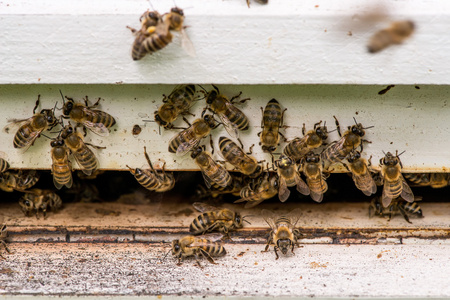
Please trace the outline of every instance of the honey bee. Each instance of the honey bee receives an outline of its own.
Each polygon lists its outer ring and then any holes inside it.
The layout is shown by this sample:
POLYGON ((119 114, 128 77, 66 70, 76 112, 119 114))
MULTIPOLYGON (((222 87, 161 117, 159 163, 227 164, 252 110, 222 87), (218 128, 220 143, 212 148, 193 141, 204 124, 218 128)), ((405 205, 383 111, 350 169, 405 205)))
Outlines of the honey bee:
POLYGON ((190 225, 189 230, 193 235, 204 234, 210 232, 216 231, 220 232, 224 234, 229 238, 229 232, 243 227, 243 221, 249 222, 242 217, 240 213, 235 212, 229 209, 222 209, 200 202, 196 202, 192 204, 196 209, 202 213, 195 218, 190 225))
POLYGON ((89 107, 88 100, 88 95, 84 99, 85 104, 75 103, 73 99, 66 96, 67 102, 65 102, 63 108, 63 112, 64 118, 70 118, 74 121, 82 125, 90 130, 94 133, 100 136, 109 136, 109 128, 115 125, 116 121, 112 116, 107 113, 100 110, 92 109, 99 105, 100 97, 95 104, 89 107))
POLYGON ((370 218, 376 215, 381 216, 379 217, 389 216, 389 220, 399 212, 401 213, 404 218, 408 223, 413 223, 409 219, 409 215, 414 215, 418 217, 423 218, 422 208, 414 201, 419 201, 422 200, 422 197, 415 197, 413 202, 407 202, 400 198, 393 199, 391 203, 387 207, 383 207, 380 197, 374 197, 371 202, 369 209, 369 216, 370 218))
POLYGON ((391 45, 396 44, 400 44, 413 33, 415 26, 413 22, 409 21, 399 21, 397 22, 393 22, 390 27, 379 31, 372 36, 368 44, 367 48, 369 53, 375 53, 380 51, 391 45))
POLYGON ((242 202, 247 201, 245 208, 249 208, 253 207, 257 205, 263 201, 271 198, 277 195, 279 186, 278 180, 278 176, 269 172, 266 172, 259 177, 252 180, 253 181, 242 189, 240 193, 240 199, 233 203, 238 203, 242 202))
MULTIPOLYGON (((220 93, 218 88, 213 84, 214 89, 207 94, 207 99, 206 101, 209 107, 209 109, 219 116, 225 128, 230 135, 231 136, 237 138, 239 137, 239 130, 248 130, 249 126, 249 121, 245 114, 239 109, 234 105, 233 101, 238 98, 239 98, 242 92, 235 96, 229 100, 226 96, 220 93)), ((250 98, 240 100, 240 104, 250 99, 250 98)))
POLYGON ((310 191, 308 186, 302 179, 299 174, 297 164, 290 158, 282 154, 279 159, 275 162, 279 179, 279 188, 278 195, 281 202, 285 202, 289 198, 290 194, 288 187, 297 186, 297 191, 304 195, 309 195, 310 191))
MULTIPOLYGON (((3 224, 0 229, 0 242, 8 253, 10 254, 12 253, 10 249, 8 247, 6 243, 6 241, 8 237, 7 229, 6 224, 3 224)), ((6 259, 1 252, 0 250, 0 257, 4 259, 6 259)))
POLYGON ((262 131, 257 135, 260 136, 260 145, 262 145, 262 150, 266 152, 274 152, 279 144, 280 136, 284 137, 279 131, 280 127, 283 127, 283 116, 286 109, 282 111, 281 107, 279 103, 276 99, 271 99, 266 106, 264 110, 261 108, 263 115, 261 125, 262 131))
POLYGON ((305 135, 305 123, 302 129, 303 137, 294 139, 286 145, 283 151, 284 154, 292 159, 296 162, 300 161, 303 156, 310 151, 317 148, 321 146, 328 136, 327 126, 320 126, 322 120, 314 125, 314 129, 309 131, 305 135))
POLYGON ((105 147, 101 147, 93 145, 89 143, 85 143, 82 135, 76 131, 76 128, 72 128, 70 125, 66 125, 61 132, 61 136, 70 152, 74 157, 83 172, 87 175, 91 175, 98 167, 98 162, 96 156, 88 146, 99 149, 105 149, 105 147))
POLYGON ((25 191, 25 193, 19 201, 22 210, 27 218, 34 211, 37 219, 39 217, 38 215, 41 210, 45 219, 46 217, 47 209, 52 209, 52 211, 56 211, 57 209, 61 208, 62 204, 62 200, 57 194, 50 190, 34 189, 25 191))
POLYGON ((253 178, 257 177, 262 173, 262 168, 254 157, 247 154, 235 143, 227 137, 219 137, 219 148, 223 158, 228 162, 234 166, 240 172, 253 178))
POLYGON ((207 188, 200 184, 197 188, 195 197, 198 199, 203 199, 216 198, 221 195, 227 194, 231 194, 235 196, 239 196, 241 191, 248 183, 248 177, 241 174, 240 173, 236 174, 230 173, 232 180, 231 184, 225 187, 222 187, 212 182, 211 188, 207 188))
POLYGON ((294 253, 294 248, 297 243, 297 238, 300 234, 299 230, 295 228, 296 225, 301 215, 301 210, 297 208, 285 215, 277 216, 272 212, 264 208, 261 213, 263 218, 267 222, 271 229, 265 250, 261 252, 267 252, 270 245, 274 245, 274 250, 276 255, 276 259, 280 258, 279 257, 277 250, 281 250, 282 254, 285 256, 290 248, 293 255, 294 253))
MULTIPOLYGON (((220 242, 211 241, 210 239, 189 235, 182 238, 172 241, 172 255, 178 259, 178 266, 182 264, 182 259, 187 257, 194 256, 196 260, 197 265, 201 268, 203 268, 199 261, 199 257, 202 256, 208 260, 211 264, 216 264, 212 257, 220 257, 226 255, 226 251, 220 242)), ((221 238, 218 235, 209 234, 208 237, 212 237, 221 238)))
POLYGON ((38 181, 40 177, 39 173, 35 170, 31 170, 27 171, 23 170, 15 171, 10 170, 0 174, 0 189, 7 192, 19 191, 23 191, 30 188, 35 185, 38 181))
POLYGON ((355 183, 356 187, 360 190, 367 196, 369 196, 376 193, 377 189, 377 186, 373 178, 369 168, 370 166, 370 158, 368 163, 365 159, 361 158, 361 153, 354 149, 349 154, 347 157, 347 161, 349 162, 350 166, 344 165, 352 173, 352 177, 355 183))
POLYGON ((2 173, 8 170, 10 166, 8 162, 5 159, 1 158, 0 159, 0 173, 2 173))
MULTIPOLYGON (((268 2, 268 0, 255 0, 255 2, 257 2, 261 4, 267 4, 268 2)), ((250 0, 246 0, 248 7, 249 9, 250 7, 250 0)))
POLYGON ((362 142, 370 142, 361 138, 365 135, 365 130, 374 127, 372 126, 364 128, 361 123, 357 123, 355 118, 355 125, 349 126, 347 131, 343 135, 341 134, 339 122, 334 115, 338 133, 341 140, 335 141, 330 144, 322 151, 321 156, 325 170, 328 170, 329 166, 335 163, 342 162, 352 150, 362 146, 362 142))
POLYGON ((156 121, 159 126, 163 126, 165 129, 169 129, 173 128, 173 122, 177 119, 180 114, 187 114, 195 99, 195 92, 196 90, 195 85, 181 85, 183 86, 176 87, 169 96, 163 98, 163 104, 154 114, 155 123, 156 121))
POLYGON ((211 187, 211 183, 215 183, 220 186, 225 187, 231 184, 232 179, 230 175, 226 169, 220 165, 213 159, 209 153, 204 150, 204 147, 199 147, 192 151, 191 158, 195 160, 196 163, 199 167, 201 171, 206 184, 208 188, 211 187))
POLYGON ((410 202, 414 202, 414 197, 413 193, 411 189, 403 177, 401 171, 402 166, 397 150, 396 152, 396 156, 394 156, 389 152, 386 153, 384 158, 380 159, 381 170, 381 174, 384 181, 382 196, 382 200, 381 201, 384 207, 388 207, 392 200, 398 197, 402 197, 405 201, 410 202))
MULTIPOLYGON (((157 24, 162 22, 160 14, 156 11, 146 11, 140 18, 141 25, 141 29, 139 31, 130 27, 128 27, 136 37, 132 49, 132 56, 133 60, 139 60, 143 58, 148 52, 153 52, 146 49, 149 45, 145 46, 146 44, 151 42, 150 36, 154 33, 156 28, 157 24)), ((167 45, 171 40, 171 34, 170 36, 170 41, 167 42, 167 45)))
POLYGON ((44 130, 50 130, 58 124, 59 124, 57 119, 54 114, 54 110, 48 109, 43 109, 40 113, 36 113, 36 110, 40 103, 40 96, 39 94, 33 112, 33 116, 27 119, 19 120, 14 119, 8 121, 13 122, 5 127, 5 131, 8 132, 12 126, 19 125, 20 126, 15 135, 13 143, 14 148, 23 148, 25 152, 30 147, 44 130))
POLYGON ((323 199, 323 194, 328 190, 328 186, 325 180, 326 178, 322 171, 322 167, 320 155, 309 152, 302 160, 302 165, 304 176, 305 174, 307 184, 310 190, 310 195, 313 200, 320 203, 323 199))
POLYGON ((52 140, 50 144, 52 148, 51 150, 52 166, 53 181, 56 188, 60 189, 64 186, 71 188, 73 182, 72 177, 72 172, 70 163, 69 158, 69 149, 65 145, 64 140, 60 136, 53 140, 52 140))
POLYGON ((176 135, 169 141, 169 145, 168 149, 170 153, 175 153, 179 156, 185 155, 186 153, 190 151, 198 145, 201 139, 209 135, 211 131, 211 129, 215 129, 218 125, 212 115, 206 114, 208 115, 204 115, 202 119, 196 119, 191 126, 185 118, 184 120, 188 123, 189 127, 180 132, 176 135))
POLYGON ((407 173, 403 174, 406 179, 413 183, 412 187, 413 186, 417 186, 420 187, 429 186, 433 188, 441 188, 445 187, 449 185, 449 173, 407 173))
POLYGON ((146 151, 146 147, 144 145, 144 154, 147 161, 151 169, 141 169, 139 168, 133 169, 127 165, 127 166, 138 182, 140 184, 145 188, 151 191, 161 192, 165 192, 173 188, 175 184, 175 179, 172 172, 168 173, 167 174, 164 170, 165 163, 162 168, 162 172, 157 172, 154 168, 146 151))

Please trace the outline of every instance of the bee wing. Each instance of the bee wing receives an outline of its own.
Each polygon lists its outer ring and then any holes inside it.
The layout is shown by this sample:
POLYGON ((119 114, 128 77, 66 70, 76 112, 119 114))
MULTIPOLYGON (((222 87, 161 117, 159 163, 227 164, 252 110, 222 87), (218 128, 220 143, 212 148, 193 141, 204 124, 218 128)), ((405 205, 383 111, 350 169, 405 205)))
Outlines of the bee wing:
POLYGON ((302 210, 300 208, 296 208, 287 214, 285 216, 289 219, 291 224, 292 224, 294 228, 295 226, 299 220, 302 215, 302 210))
POLYGON ((194 139, 191 140, 186 142, 181 143, 177 149, 177 151, 176 155, 179 156, 183 156, 193 149, 198 143, 198 140, 194 139))
POLYGON ((297 172, 295 179, 296 183, 297 188, 296 186, 297 191, 304 195, 310 195, 310 190, 308 186, 302 179, 297 172))
POLYGON ((219 114, 220 118, 226 130, 230 135, 230 136, 234 138, 238 138, 239 136, 239 132, 237 126, 228 119, 228 117, 223 114, 219 114))
POLYGON ((83 121, 85 122, 81 123, 94 133, 100 136, 105 137, 109 136, 109 131, 107 127, 102 123, 96 123, 88 121, 83 121))
POLYGON ((211 211, 219 210, 219 208, 207 204, 202 202, 195 202, 192 204, 194 208, 200 212, 204 212, 211 211))
POLYGON ((281 202, 285 202, 289 197, 290 195, 290 191, 287 186, 286 182, 284 178, 280 176, 280 183, 278 195, 281 202))
POLYGON ((386 182, 385 182, 383 187, 382 198, 382 206, 384 207, 388 207, 392 200, 392 198, 393 197, 389 196, 388 189, 389 184, 386 182))
POLYGON ((410 202, 414 202, 414 197, 413 193, 411 189, 403 177, 402 178, 402 191, 401 196, 405 201, 410 202))
POLYGON ((211 188, 212 183, 215 183, 212 179, 208 177, 204 171, 202 170, 201 172, 204 179, 205 183, 208 188, 211 188))
POLYGON ((190 247, 197 247, 210 246, 208 242, 215 242, 219 241, 223 238, 223 234, 217 233, 208 233, 210 234, 199 235, 201 236, 196 236, 196 237, 193 243, 188 246, 190 247), (205 240, 206 238, 206 242, 205 240))
POLYGON ((261 212, 261 215, 263 218, 271 228, 272 229, 276 229, 276 225, 275 222, 276 216, 272 211, 265 209, 264 208, 261 212))
MULTIPOLYGON (((91 175, 94 170, 89 169, 85 169, 81 162, 82 161, 82 157, 80 157, 80 155, 76 152, 74 152, 72 153, 74 157, 77 162, 77 163, 80 167, 83 173, 89 176, 91 175)), ((96 165, 98 165, 98 162, 96 157, 95 155, 90 149, 88 150, 92 152, 91 153, 90 155, 92 155, 96 161, 96 165)))
POLYGON ((323 199, 323 193, 318 193, 312 190, 310 190, 310 195, 313 200, 317 202, 321 202, 323 199))
POLYGON ((188 55, 192 57, 196 57, 196 53, 195 48, 193 44, 183 27, 181 30, 181 45, 182 47, 188 55))
POLYGON ((3 129, 4 132, 9 133, 14 129, 15 129, 22 125, 27 121, 30 119, 8 119, 7 122, 9 122, 3 129))

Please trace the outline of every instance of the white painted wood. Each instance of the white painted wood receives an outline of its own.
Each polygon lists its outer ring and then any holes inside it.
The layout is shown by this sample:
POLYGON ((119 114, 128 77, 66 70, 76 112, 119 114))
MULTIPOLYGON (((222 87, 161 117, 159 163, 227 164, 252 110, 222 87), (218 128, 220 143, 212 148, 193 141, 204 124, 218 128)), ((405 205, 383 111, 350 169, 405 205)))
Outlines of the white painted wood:
MULTIPOLYGON (((0 3, 0 60, 2 64, 0 84, 65 83, 71 84, 158 83, 172 84, 177 83, 264 84, 449 84, 450 68, 448 57, 450 42, 446 37, 450 22, 450 3, 446 1, 414 0, 391 1, 323 0, 319 1, 273 0, 267 5, 253 3, 249 10, 244 0, 177 0, 176 4, 185 10, 187 31, 197 51, 197 57, 191 58, 181 49, 179 36, 165 49, 140 61, 131 61, 130 50, 134 38, 126 26, 139 27, 139 16, 150 7, 146 0, 88 1, 17 0, 0 3), (388 26, 391 21, 409 19, 417 24, 417 32, 401 46, 395 46, 375 55, 366 52, 366 43, 373 33, 388 26)), ((151 1, 155 9, 164 13, 174 5, 172 1, 151 1)))
MULTIPOLYGON (((285 114, 285 124, 291 126, 284 131, 288 140, 301 135, 302 124, 306 123, 307 130, 312 129, 313 124, 321 120, 326 121, 329 130, 335 130, 333 114, 339 119, 343 130, 349 125, 354 124, 353 116, 365 126, 375 126, 367 131, 366 138, 373 142, 364 146, 365 157, 373 156, 372 160, 375 168, 384 151, 406 151, 401 157, 405 172, 450 172, 450 156, 448 155, 450 126, 447 121, 450 112, 450 108, 447 104, 450 88, 445 86, 422 86, 419 90, 411 86, 397 86, 383 96, 377 95, 382 86, 329 86, 325 85, 299 86, 294 85, 258 86, 220 86, 222 92, 230 97, 242 91, 242 96, 253 98, 240 107, 250 119, 250 131, 240 134, 246 149, 255 143, 254 154, 259 160, 271 161, 270 155, 261 151, 257 134, 260 130, 261 110, 271 98, 276 98, 287 110, 285 114)), ((66 95, 73 97, 79 101, 87 94, 92 101, 99 97, 103 98, 100 108, 116 117, 117 122, 109 137, 103 138, 89 132, 86 139, 96 145, 105 146, 105 150, 94 150, 100 162, 100 169, 110 169, 127 170, 126 166, 139 167, 146 165, 142 147, 146 146, 150 156, 155 161, 159 159, 167 163, 166 168, 172 170, 198 170, 189 155, 180 157, 168 152, 168 141, 181 130, 161 130, 161 135, 155 122, 144 122, 144 120, 153 120, 153 113, 162 102, 162 94, 170 94, 174 85, 4 85, 0 88, 0 101, 2 105, 2 117, 0 121, 0 128, 6 126, 10 118, 22 119, 30 117, 38 94, 41 94, 42 108, 52 108, 57 100, 62 107, 59 89, 66 95), (142 133, 136 137, 132 135, 132 129, 135 124, 142 126, 142 133)), ((0 150, 4 158, 8 160, 13 168, 32 168, 49 169, 51 164, 49 140, 42 137, 26 152, 13 148, 14 133, 7 133, 2 130, 0 134, 1 143, 0 150)), ((217 143, 219 136, 229 136, 221 126, 212 132, 216 151, 214 158, 220 159, 217 143)), ((199 100, 191 110, 198 118, 205 105, 204 100, 199 100)), ((337 132, 331 132, 328 141, 338 140, 337 132)), ((185 126, 183 120, 174 123, 179 126, 185 126)), ((202 143, 209 145, 209 139, 204 139, 202 143)), ((50 136, 56 136, 56 133, 46 133, 50 136)), ((189 120, 194 121, 194 117, 188 116, 189 120)), ((56 110, 57 115, 62 113, 56 110)), ((277 152, 281 151, 283 144, 277 152)))

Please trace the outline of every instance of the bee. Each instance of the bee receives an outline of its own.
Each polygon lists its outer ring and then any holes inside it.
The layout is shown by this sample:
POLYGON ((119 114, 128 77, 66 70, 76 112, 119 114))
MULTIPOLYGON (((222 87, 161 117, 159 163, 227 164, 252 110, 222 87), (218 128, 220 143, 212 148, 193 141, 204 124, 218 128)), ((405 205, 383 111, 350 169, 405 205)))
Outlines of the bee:
POLYGON ((413 33, 415 26, 413 22, 409 21, 399 21, 397 22, 393 22, 390 27, 379 31, 372 36, 368 44, 367 48, 369 53, 375 53, 380 51, 391 45, 396 44, 400 44, 413 33))
POLYGON ((389 152, 386 153, 384 158, 380 158, 381 171, 381 175, 384 182, 382 195, 382 199, 381 201, 384 207, 388 207, 392 200, 398 197, 402 197, 405 201, 410 202, 414 202, 414 197, 413 193, 401 173, 402 166, 397 150, 396 152, 396 156, 394 156, 389 152))
POLYGON ((302 129, 303 137, 294 139, 286 145, 283 151, 284 154, 292 159, 296 162, 300 161, 303 156, 310 151, 319 147, 323 144, 324 140, 328 139, 328 133, 326 125, 320 126, 322 120, 314 125, 314 129, 309 131, 305 135, 305 123, 302 129))
POLYGON ((114 117, 103 111, 95 109, 92 109, 99 105, 100 97, 97 101, 93 106, 89 106, 88 101, 88 95, 84 99, 85 104, 75 103, 73 99, 66 96, 67 102, 65 102, 63 108, 63 112, 64 118, 70 118, 79 124, 81 124, 96 134, 104 137, 109 135, 109 128, 115 125, 116 121, 115 121, 114 117))
POLYGON ((374 127, 372 126, 364 128, 361 123, 357 123, 355 118, 355 125, 349 126, 347 131, 343 135, 341 134, 339 122, 334 115, 338 133, 341 139, 330 144, 322 151, 321 156, 325 170, 328 170, 329 166, 335 163, 341 162, 354 149, 361 146, 362 148, 362 143, 365 142, 369 143, 371 142, 361 138, 365 135, 365 130, 374 127))
POLYGON ((1 158, 0 159, 0 173, 2 173, 8 170, 10 166, 8 162, 5 159, 1 158))
POLYGON ((279 179, 279 188, 278 195, 281 202, 285 202, 289 198, 290 194, 288 187, 297 186, 297 191, 304 195, 310 195, 310 190, 308 186, 302 179, 299 174, 297 164, 290 158, 282 154, 279 159, 275 163, 276 168, 277 166, 277 171, 279 179))
MULTIPOLYGON (((261 4, 267 4, 268 2, 268 0, 255 0, 255 2, 257 2, 261 4)), ((250 7, 250 0, 246 0, 248 7, 249 9, 250 7)))
POLYGON ((218 125, 212 115, 206 114, 208 115, 204 115, 202 119, 196 119, 192 125, 185 119, 184 119, 187 124, 188 122, 189 127, 180 132, 176 135, 169 141, 169 145, 168 149, 170 153, 175 153, 179 156, 185 155, 186 153, 190 151, 198 145, 201 139, 209 135, 211 131, 211 129, 215 129, 218 125))
POLYGON ((239 196, 241 191, 248 183, 248 177, 243 175, 239 173, 236 174, 230 173, 232 180, 231 184, 225 187, 222 187, 214 183, 212 183, 210 188, 207 188, 200 184, 197 188, 195 197, 198 199, 216 198, 221 195, 227 194, 231 194, 235 196, 239 196))
POLYGON ((146 147, 144 145, 144 154, 147 161, 151 169, 141 169, 139 168, 133 169, 127 165, 127 166, 138 182, 140 184, 145 188, 151 191, 162 192, 168 191, 174 187, 175 183, 175 179, 172 172, 168 173, 165 172, 164 169, 165 164, 163 165, 161 173, 156 171, 154 168, 146 151, 146 147))
POLYGON ((56 139, 52 140, 50 144, 52 148, 51 149, 52 167, 53 181, 56 188, 60 189, 64 186, 71 188, 73 183, 72 176, 72 172, 70 163, 69 158, 69 149, 65 146, 65 142, 59 135, 56 139))
MULTIPOLYGON (((220 257, 226 255, 226 251, 220 242, 211 241, 210 239, 189 235, 182 238, 172 241, 172 255, 178 259, 178 266, 182 264, 182 259, 190 256, 194 256, 199 267, 203 268, 199 261, 199 256, 202 256, 208 260, 211 264, 216 264, 212 257, 220 257)), ((211 235, 211 234, 207 237, 219 237, 216 235, 211 235)))
POLYGON ((195 218, 190 225, 189 230, 190 233, 196 235, 216 231, 223 233, 229 238, 229 232, 243 227, 243 221, 249 222, 242 217, 240 213, 233 211, 229 209, 222 209, 212 206, 206 204, 201 202, 196 202, 192 204, 196 209, 202 213, 195 218))
MULTIPOLYGON (((8 253, 10 254, 12 253, 10 249, 8 247, 6 243, 6 241, 8 237, 7 229, 6 224, 3 224, 0 228, 0 242, 8 253)), ((4 259, 6 259, 1 252, 0 253, 0 257, 4 259)))
POLYGON ((24 170, 14 171, 10 170, 0 174, 0 189, 7 192, 13 192, 14 190, 19 191, 24 191, 30 188, 35 185, 38 181, 40 177, 39 173, 35 170, 30 170, 28 171, 24 170))
POLYGON ((264 174, 257 178, 253 179, 253 181, 242 189, 240 193, 240 199, 233 203, 238 203, 242 202, 247 201, 245 208, 249 208, 253 207, 257 205, 263 201, 271 198, 277 195, 279 186, 278 180, 278 176, 269 172, 265 172, 264 174))
POLYGON ((101 147, 93 145, 89 143, 85 143, 82 135, 76 131, 76 128, 66 125, 61 132, 61 136, 70 152, 74 157, 78 164, 86 175, 91 175, 98 167, 98 162, 96 156, 88 146, 99 149, 105 149, 105 147, 101 147))
POLYGON ((10 120, 11 124, 7 125, 4 131, 8 132, 12 126, 21 124, 15 135, 13 143, 14 148, 23 148, 25 152, 30 147, 44 130, 50 130, 58 124, 59 124, 57 119, 54 114, 54 110, 48 109, 43 109, 40 113, 36 113, 36 110, 40 103, 40 96, 39 94, 33 112, 33 116, 27 119, 21 120, 10 120))
POLYGON ((280 127, 283 127, 283 116, 286 109, 282 111, 281 107, 279 103, 276 99, 271 99, 266 106, 264 110, 261 108, 263 116, 261 124, 262 131, 257 135, 260 136, 260 145, 262 145, 262 150, 266 152, 274 152, 276 148, 279 145, 280 137, 281 136, 285 137, 279 132, 280 127))
POLYGON ((235 143, 227 137, 219 137, 219 148, 223 158, 228 162, 234 166, 240 172, 253 178, 257 177, 262 173, 262 168, 254 157, 247 154, 235 143))
MULTIPOLYGON (((217 86, 213 85, 214 89, 208 93, 206 101, 208 105, 209 109, 219 116, 225 128, 230 135, 231 136, 237 138, 239 137, 239 130, 248 130, 249 126, 249 121, 245 114, 239 109, 234 105, 233 101, 238 98, 239 98, 242 92, 235 96, 229 100, 224 94, 220 94, 219 90, 217 86)), ((250 99, 250 98, 240 100, 240 104, 250 99)))
POLYGON ((433 188, 441 188, 445 187, 449 185, 449 173, 406 173, 404 174, 403 174, 406 179, 413 183, 413 186, 418 186, 420 187, 429 186, 433 188))
POLYGON ((57 209, 61 208, 62 204, 62 200, 57 194, 50 190, 34 189, 26 191, 19 201, 22 210, 27 218, 34 211, 37 219, 39 219, 38 213, 42 210, 44 218, 46 218, 47 209, 52 209, 52 211, 56 211, 57 209))
POLYGON ((377 186, 373 178, 369 168, 371 164, 369 158, 369 164, 365 159, 361 158, 361 153, 354 149, 349 154, 346 158, 350 165, 348 167, 345 163, 344 165, 352 174, 353 179, 357 188, 363 192, 367 196, 369 196, 376 193, 377 189, 377 186))
POLYGON ((276 259, 280 258, 279 257, 277 250, 281 250, 282 254, 285 256, 290 248, 293 255, 294 253, 294 248, 297 243, 297 238, 300 234, 299 230, 295 228, 296 225, 301 215, 301 210, 297 208, 285 215, 277 216, 272 212, 264 208, 261 213, 263 218, 267 222, 271 229, 265 250, 262 252, 267 252, 270 245, 274 245, 274 250, 276 255, 276 259))
POLYGON ((323 194, 328 190, 328 186, 325 180, 326 178, 322 171, 321 157, 317 154, 314 154, 311 150, 302 160, 302 165, 304 176, 305 174, 307 184, 310 190, 310 195, 313 200, 320 203, 323 199, 323 194))
POLYGON ((409 219, 409 215, 414 215, 418 217, 423 218, 422 208, 414 201, 419 201, 422 200, 422 197, 415 197, 413 202, 407 202, 400 198, 393 199, 391 203, 387 207, 383 207, 380 197, 374 197, 371 202, 369 209, 369 216, 370 218, 376 215, 383 217, 387 215, 389 217, 388 221, 399 212, 401 213, 404 218, 408 223, 413 223, 409 219))
MULTIPOLYGON (((128 27, 136 37, 132 47, 132 56, 133 60, 140 60, 149 52, 143 44, 151 42, 150 36, 154 33, 157 25, 162 22, 160 14, 156 11, 146 11, 140 18, 141 25, 141 29, 139 31, 130 27, 128 27)), ((171 40, 171 36, 169 42, 168 40, 167 45, 171 40)))
POLYGON ((210 187, 213 182, 222 187, 225 187, 231 184, 232 179, 228 171, 214 160, 209 153, 205 151, 203 146, 196 149, 192 151, 191 158, 195 160, 201 171, 206 184, 208 188, 210 187))
POLYGON ((165 129, 169 129, 173 128, 173 122, 177 119, 180 114, 187 114, 195 99, 195 94, 196 90, 195 85, 181 85, 183 86, 176 87, 169 96, 165 97, 164 95, 163 104, 154 114, 155 123, 156 121, 159 126, 163 126, 165 129))

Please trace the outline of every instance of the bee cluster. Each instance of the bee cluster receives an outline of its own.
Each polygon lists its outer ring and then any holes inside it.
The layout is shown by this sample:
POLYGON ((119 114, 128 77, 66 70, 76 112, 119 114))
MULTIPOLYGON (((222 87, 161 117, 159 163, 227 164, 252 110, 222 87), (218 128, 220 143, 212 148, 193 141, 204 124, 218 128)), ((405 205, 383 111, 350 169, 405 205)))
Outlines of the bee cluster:
MULTIPOLYGON (((72 173, 72 166, 68 156, 73 155, 83 173, 89 176, 99 168, 96 156, 88 146, 99 149, 103 148, 85 142, 83 137, 87 135, 86 128, 97 135, 104 136, 109 136, 109 128, 115 124, 115 118, 100 110, 94 109, 99 103, 100 99, 93 105, 89 107, 87 95, 84 100, 85 104, 77 103, 71 98, 63 97, 63 107, 57 110, 62 110, 62 116, 56 117, 57 102, 53 109, 42 109, 38 114, 36 111, 40 104, 40 94, 34 108, 32 117, 21 120, 13 120, 5 129, 8 133, 14 126, 20 126, 14 135, 13 147, 25 151, 42 135, 50 139, 52 164, 51 169, 53 176, 53 183, 58 190, 64 187, 71 188, 73 184, 72 173), (51 130, 57 126, 61 126, 60 130, 56 132, 57 136, 53 138, 47 136, 42 132, 51 130), (70 124, 64 125, 64 119, 70 119, 75 122, 75 127, 70 124), (77 126, 83 126, 84 134, 77 132, 77 126)), ((34 212, 37 218, 41 211, 45 218, 48 209, 57 210, 62 206, 62 200, 53 190, 32 188, 39 181, 39 174, 36 170, 26 171, 8 171, 9 163, 2 159, 0 163, 1 170, 0 179, 0 189, 9 192, 17 191, 25 193, 19 201, 19 203, 26 217, 34 212)))

